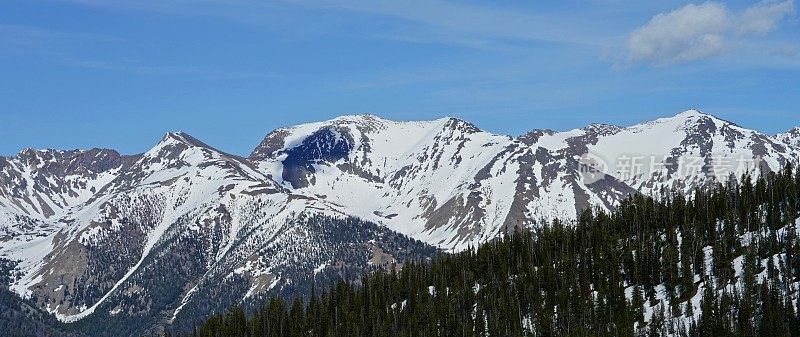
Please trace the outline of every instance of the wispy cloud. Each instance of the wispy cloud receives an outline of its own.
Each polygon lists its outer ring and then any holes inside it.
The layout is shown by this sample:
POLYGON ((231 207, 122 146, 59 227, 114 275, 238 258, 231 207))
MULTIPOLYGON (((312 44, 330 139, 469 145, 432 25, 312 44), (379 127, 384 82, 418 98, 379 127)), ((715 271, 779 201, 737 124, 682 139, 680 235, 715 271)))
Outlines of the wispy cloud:
POLYGON ((204 0, 200 1, 178 0, 60 0, 84 5, 176 15, 195 15, 269 28, 280 34, 303 36, 340 36, 424 44, 446 45, 491 52, 512 52, 537 50, 553 47, 575 47, 594 50, 596 61, 613 63, 619 69, 639 64, 667 66, 759 49, 762 54, 780 57, 796 57, 800 43, 774 40, 767 46, 767 36, 773 33, 795 13, 795 0, 766 0, 740 10, 733 10, 721 2, 710 1, 698 4, 689 4, 652 16, 648 22, 630 31, 629 24, 633 18, 642 17, 642 12, 652 10, 653 5, 640 3, 609 6, 603 6, 590 2, 580 4, 568 3, 563 6, 542 6, 538 4, 518 6, 478 3, 466 3, 447 0, 335 0, 204 0))
MULTIPOLYGON (((404 40, 410 42, 446 44, 478 49, 497 48, 516 43, 532 43, 536 42, 599 45, 597 31, 577 24, 564 25, 565 20, 573 19, 580 14, 573 12, 531 11, 522 9, 459 3, 454 1, 432 0, 374 0, 370 1, 350 0, 333 1, 321 0, 290 0, 272 1, 250 0, 208 0, 197 2, 178 0, 148 1, 111 0, 107 1, 87 0, 62 0, 85 5, 112 7, 129 10, 139 10, 184 15, 214 16, 247 24, 268 25, 276 8, 289 7, 311 11, 336 13, 341 12, 387 18, 395 21, 383 24, 379 31, 365 29, 360 32, 364 37, 397 40, 404 40)), ((321 33, 335 34, 343 32, 327 30, 321 33)), ((301 31, 310 27, 292 27, 301 31)))
POLYGON ((723 4, 715 2, 708 2, 701 4, 689 4, 675 10, 655 15, 649 22, 630 33, 628 37, 625 64, 643 63, 660 66, 676 64, 718 56, 734 50, 733 46, 746 44, 752 40, 770 33, 788 16, 795 12, 794 0, 787 0, 782 2, 765 1, 752 6, 740 12, 733 12, 723 4))
POLYGON ((187 65, 150 65, 127 61, 108 62, 104 61, 92 60, 61 59, 56 62, 69 66, 87 69, 120 72, 125 72, 138 75, 169 76, 187 76, 200 77, 213 80, 247 80, 273 78, 278 76, 268 72, 245 72, 222 70, 206 67, 187 65))
MULTIPOLYGON (((534 41, 585 44, 593 43, 591 31, 584 31, 577 25, 563 25, 566 16, 562 13, 546 12, 536 12, 475 5, 436 0, 426 0, 395 1, 389 0, 361 1, 346 0, 342 1, 287 0, 291 3, 322 8, 360 12, 394 18, 419 25, 423 25, 435 32, 434 37, 440 40, 447 38, 457 44, 462 44, 464 40, 473 41, 479 40, 534 41)), ((414 36, 421 37, 421 33, 414 36)))
POLYGON ((5 42, 6 46, 11 48, 28 47, 53 47, 64 46, 81 42, 106 43, 123 41, 120 38, 107 35, 91 33, 74 32, 55 30, 39 27, 24 25, 16 25, 0 24, 0 39, 5 42))
POLYGON ((83 46, 90 45, 97 46, 105 44, 116 46, 131 42, 121 38, 108 35, 55 30, 33 26, 17 25, 0 25, 0 53, 15 53, 32 54, 48 62, 65 66, 79 68, 104 71, 125 72, 138 75, 192 76, 218 80, 241 80, 271 78, 276 76, 272 73, 232 71, 201 66, 189 65, 178 65, 148 64, 128 59, 103 60, 94 55, 83 51, 83 46))
POLYGON ((777 2, 765 1, 748 8, 735 19, 736 29, 736 33, 740 35, 764 35, 774 30, 780 21, 790 14, 794 13, 795 9, 794 0, 788 0, 783 2, 777 2))

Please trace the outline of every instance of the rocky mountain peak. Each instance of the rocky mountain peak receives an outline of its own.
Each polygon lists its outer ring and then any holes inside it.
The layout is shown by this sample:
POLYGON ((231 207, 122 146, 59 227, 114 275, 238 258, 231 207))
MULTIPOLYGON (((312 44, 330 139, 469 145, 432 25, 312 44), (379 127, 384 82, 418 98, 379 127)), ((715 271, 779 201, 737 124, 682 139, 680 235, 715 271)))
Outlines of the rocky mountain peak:
POLYGON ((679 113, 674 117, 685 117, 683 118, 690 117, 697 117, 712 116, 710 115, 705 113, 700 110, 696 109, 689 109, 679 113))
POLYGON ((34 168, 42 165, 47 162, 55 160, 58 157, 69 156, 74 153, 79 152, 79 150, 73 150, 69 151, 49 149, 41 149, 25 148, 18 153, 15 157, 21 164, 34 168))
POLYGON ((793 127, 793 128, 784 133, 779 134, 776 136, 783 136, 800 137, 800 127, 793 127))
POLYGON ((169 132, 165 134, 159 142, 159 145, 176 144, 182 144, 189 147, 197 147, 213 149, 212 147, 208 145, 187 133, 185 132, 180 131, 176 132, 169 132))
POLYGON ((188 151, 205 153, 214 152, 221 152, 185 132, 167 132, 153 148, 144 154, 144 157, 159 160, 167 160, 177 158, 186 155, 188 151))
POLYGON ((592 123, 582 129, 586 132, 602 136, 615 134, 621 131, 623 129, 620 127, 615 125, 599 123, 592 123))
POLYGON ((482 130, 473 124, 469 122, 459 118, 451 117, 447 117, 444 125, 445 129, 448 129, 461 131, 466 134, 469 134, 482 132, 482 130))
POLYGON ((266 135, 259 145, 249 154, 249 159, 253 161, 266 160, 275 157, 278 151, 315 142, 319 143, 324 138, 329 138, 334 141, 336 137, 326 137, 336 135, 351 135, 350 128, 354 128, 364 132, 369 132, 381 128, 388 121, 380 117, 369 114, 360 114, 358 115, 345 115, 327 121, 315 123, 311 123, 288 127, 282 127, 274 130, 266 135), (307 141, 307 138, 313 138, 307 141))
POLYGON ((272 157, 275 152, 283 148, 285 144, 285 138, 291 134, 290 128, 280 128, 268 133, 261 142, 250 154, 249 159, 255 161, 268 159, 268 158, 272 157))
POLYGON ((378 122, 387 121, 385 119, 373 114, 353 114, 349 115, 345 115, 337 117, 328 122, 342 122, 361 123, 365 123, 378 122))
POLYGON ((517 137, 517 140, 529 146, 535 144, 541 137, 546 136, 550 136, 556 133, 556 131, 549 129, 534 129, 526 133, 517 137))
POLYGON ((17 156, 10 158, 17 161, 24 167, 34 172, 46 172, 53 175, 62 177, 69 174, 78 175, 95 174, 118 168, 135 160, 139 155, 124 156, 115 150, 109 149, 96 148, 85 150, 55 150, 51 149, 37 150, 28 148, 22 151, 17 156))
POLYGON ((705 113, 699 110, 692 109, 680 113, 670 118, 666 118, 666 120, 670 120, 678 122, 690 129, 717 128, 727 125, 732 126, 739 126, 732 122, 710 114, 705 113))
POLYGON ((800 127, 794 127, 785 133, 777 134, 775 138, 786 144, 787 144, 793 147, 800 148, 800 127))

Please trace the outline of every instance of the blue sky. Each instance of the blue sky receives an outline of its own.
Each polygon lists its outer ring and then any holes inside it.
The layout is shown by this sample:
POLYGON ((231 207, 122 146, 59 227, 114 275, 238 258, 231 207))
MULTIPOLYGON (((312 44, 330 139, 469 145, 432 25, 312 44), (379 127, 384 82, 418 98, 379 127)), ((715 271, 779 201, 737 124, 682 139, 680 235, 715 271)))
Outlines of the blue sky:
POLYGON ((224 151, 247 155, 269 131, 281 126, 328 119, 342 114, 373 113, 390 119, 409 120, 456 116, 470 121, 490 132, 517 135, 534 128, 571 129, 595 122, 629 125, 693 108, 772 134, 800 124, 800 21, 795 0, 715 2, 594 0, 546 2, 535 1, 479 2, 431 1, 371 1, 139 0, 73 0, 69 1, 4 0, 0 7, 0 155, 11 155, 24 148, 74 148, 111 147, 130 154, 148 150, 167 131, 183 130, 224 151))

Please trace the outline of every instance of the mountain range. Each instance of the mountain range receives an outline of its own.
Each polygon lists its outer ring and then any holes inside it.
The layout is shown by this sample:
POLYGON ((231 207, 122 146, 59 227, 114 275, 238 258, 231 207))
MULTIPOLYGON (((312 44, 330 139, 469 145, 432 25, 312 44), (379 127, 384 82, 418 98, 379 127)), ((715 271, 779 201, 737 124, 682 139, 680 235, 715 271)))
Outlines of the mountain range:
POLYGON ((116 322, 136 333, 218 310, 242 300, 274 293, 290 294, 307 291, 310 285, 342 277, 355 278, 366 268, 392 268, 406 260, 430 258, 440 251, 461 251, 519 228, 530 228, 558 219, 568 223, 589 206, 611 211, 624 198, 637 192, 657 198, 673 190, 684 194, 749 173, 773 172, 800 160, 800 128, 773 137, 692 109, 677 115, 627 127, 598 124, 564 132, 536 129, 517 137, 493 134, 455 117, 427 121, 393 121, 370 115, 355 115, 274 130, 246 157, 225 153, 185 133, 168 133, 146 153, 126 156, 110 149, 72 150, 24 150, 15 156, 0 158, 0 256, 14 262, 10 289, 66 322, 116 322))

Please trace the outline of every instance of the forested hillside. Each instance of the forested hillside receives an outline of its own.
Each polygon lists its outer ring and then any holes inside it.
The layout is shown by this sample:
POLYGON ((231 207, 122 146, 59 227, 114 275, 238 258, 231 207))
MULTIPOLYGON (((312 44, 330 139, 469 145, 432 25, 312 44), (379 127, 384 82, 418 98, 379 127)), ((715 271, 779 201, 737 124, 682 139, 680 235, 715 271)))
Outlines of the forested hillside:
POLYGON ((574 224, 558 222, 530 231, 520 231, 460 253, 442 255, 432 261, 406 264, 400 272, 375 272, 365 276, 357 283, 340 282, 287 302, 277 297, 251 310, 239 307, 197 325, 193 331, 167 331, 192 336, 534 336, 682 335, 687 336, 779 336, 800 335, 797 288, 800 277, 800 242, 797 235, 800 188, 800 174, 788 166, 781 173, 768 173, 757 179, 746 176, 712 188, 696 191, 690 199, 679 193, 663 193, 657 199, 637 195, 624 200, 613 213, 586 209, 574 224))
POLYGON ((13 267, 13 262, 7 259, 0 258, 0 336, 82 336, 82 334, 68 330, 51 314, 44 311, 39 308, 31 301, 27 299, 23 299, 8 289, 8 285, 13 267))

